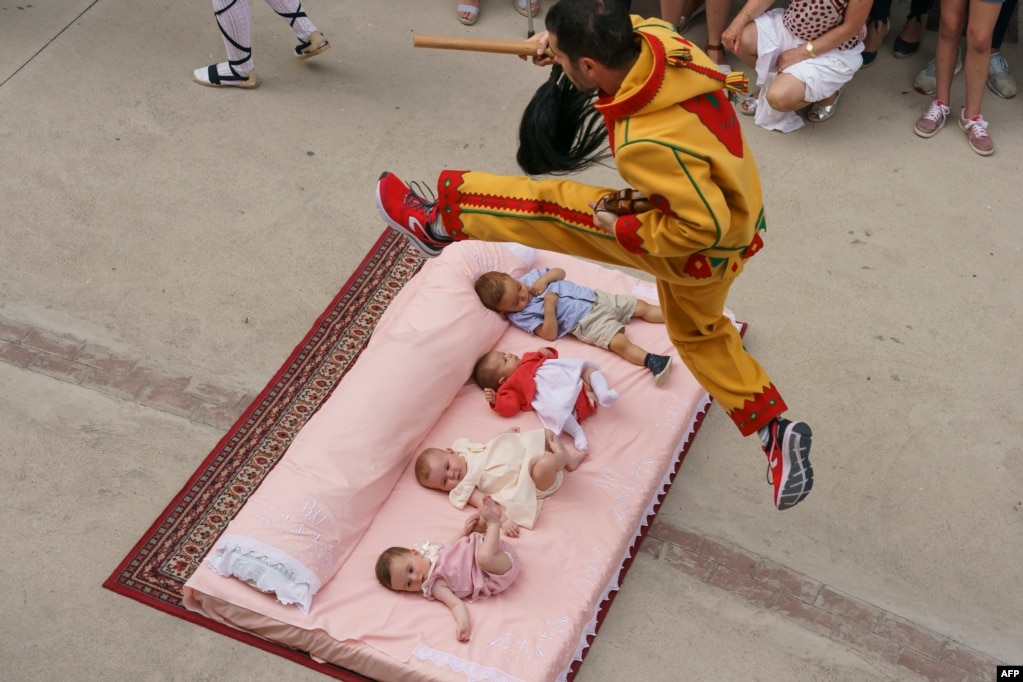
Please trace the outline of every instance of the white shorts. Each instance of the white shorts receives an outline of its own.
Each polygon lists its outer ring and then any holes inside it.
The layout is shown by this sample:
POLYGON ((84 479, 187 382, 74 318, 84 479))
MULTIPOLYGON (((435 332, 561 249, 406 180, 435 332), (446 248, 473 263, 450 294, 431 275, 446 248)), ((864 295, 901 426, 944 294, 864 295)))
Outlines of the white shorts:
MULTIPOLYGON (((795 112, 777 112, 766 104, 766 90, 777 74, 775 69, 778 56, 787 50, 805 45, 806 41, 795 36, 783 24, 784 9, 774 9, 754 19, 758 33, 757 50, 758 56, 756 64, 757 84, 761 89, 755 119, 756 124, 766 128, 786 132, 800 128, 805 124, 795 112)), ((834 49, 791 66, 786 71, 805 85, 804 101, 815 102, 828 98, 849 82, 862 65, 863 42, 846 51, 834 49)))

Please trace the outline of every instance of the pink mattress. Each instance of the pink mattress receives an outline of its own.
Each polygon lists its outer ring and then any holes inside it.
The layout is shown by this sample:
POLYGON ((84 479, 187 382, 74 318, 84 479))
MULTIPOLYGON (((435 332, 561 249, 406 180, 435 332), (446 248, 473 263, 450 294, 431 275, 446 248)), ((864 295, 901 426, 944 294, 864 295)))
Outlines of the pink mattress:
POLYGON ((501 269, 520 276, 530 267, 564 267, 569 279, 601 289, 657 300, 653 284, 616 270, 550 252, 511 251, 500 246, 465 241, 428 263, 397 297, 356 366, 293 443, 285 457, 225 531, 224 537, 244 535, 299 559, 321 585, 306 613, 234 578, 219 575, 204 564, 184 586, 185 606, 213 619, 292 647, 367 677, 385 680, 565 680, 595 631, 600 606, 617 587, 619 572, 670 480, 681 451, 710 400, 676 356, 662 326, 635 320, 626 329, 631 340, 650 351, 674 356, 672 374, 660 389, 647 372, 606 351, 566 338, 550 344, 511 327, 476 301, 471 282, 485 269, 501 269), (413 594, 388 592, 377 583, 372 569, 379 552, 392 545, 410 546, 425 538, 445 541, 457 533, 468 511, 455 510, 445 494, 418 486, 410 465, 422 446, 446 447, 461 436, 482 443, 509 427, 538 428, 540 423, 531 412, 507 420, 491 412, 477 386, 465 383, 475 357, 492 347, 519 353, 553 344, 563 357, 582 357, 598 363, 621 398, 612 408, 601 409, 583 425, 592 449, 578 470, 566 475, 561 489, 544 502, 536 527, 511 540, 523 562, 520 577, 505 593, 469 604, 473 635, 468 643, 458 643, 448 608, 413 594), (290 510, 317 526, 282 534, 279 521, 290 510))

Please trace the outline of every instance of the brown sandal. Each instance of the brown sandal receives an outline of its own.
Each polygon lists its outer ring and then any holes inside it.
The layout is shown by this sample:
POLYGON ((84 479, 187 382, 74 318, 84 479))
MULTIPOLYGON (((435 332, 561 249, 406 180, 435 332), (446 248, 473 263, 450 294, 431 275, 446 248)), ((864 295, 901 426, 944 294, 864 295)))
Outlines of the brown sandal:
POLYGON ((713 50, 719 53, 723 60, 724 61, 719 62, 714 58, 710 58, 720 70, 726 73, 730 72, 731 68, 727 61, 724 48, 722 44, 708 44, 710 43, 704 45, 704 51, 707 56, 710 57, 709 51, 713 50))

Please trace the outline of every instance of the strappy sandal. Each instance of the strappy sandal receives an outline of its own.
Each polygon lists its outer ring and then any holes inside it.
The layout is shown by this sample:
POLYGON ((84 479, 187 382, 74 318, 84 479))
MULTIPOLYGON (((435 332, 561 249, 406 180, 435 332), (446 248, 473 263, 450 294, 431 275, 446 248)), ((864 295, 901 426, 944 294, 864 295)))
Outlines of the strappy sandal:
POLYGON ((716 58, 711 58, 720 71, 727 74, 731 71, 731 67, 727 62, 723 45, 719 44, 708 44, 710 43, 704 45, 704 51, 710 58, 710 51, 712 50, 719 54, 724 61, 720 62, 716 58))
POLYGON ((844 86, 837 91, 831 104, 827 105, 822 105, 819 103, 814 103, 807 115, 808 120, 815 122, 821 122, 830 119, 835 113, 838 102, 844 90, 844 86))
POLYGON ((193 73, 193 81, 208 87, 234 87, 244 89, 256 88, 260 83, 258 75, 253 71, 246 75, 241 75, 229 64, 231 75, 220 76, 217 63, 204 68, 196 69, 193 73))
POLYGON ((534 18, 540 12, 541 8, 538 0, 512 0, 514 6, 517 12, 524 16, 530 16, 530 13, 534 18))
POLYGON ((316 31, 311 33, 306 42, 301 42, 295 49, 295 53, 298 60, 305 60, 320 54, 331 48, 331 45, 320 31, 316 31))
POLYGON ((457 4, 456 11, 458 21, 464 25, 471 26, 475 24, 478 20, 480 11, 479 5, 457 4), (467 18, 461 16, 463 13, 471 15, 467 18))

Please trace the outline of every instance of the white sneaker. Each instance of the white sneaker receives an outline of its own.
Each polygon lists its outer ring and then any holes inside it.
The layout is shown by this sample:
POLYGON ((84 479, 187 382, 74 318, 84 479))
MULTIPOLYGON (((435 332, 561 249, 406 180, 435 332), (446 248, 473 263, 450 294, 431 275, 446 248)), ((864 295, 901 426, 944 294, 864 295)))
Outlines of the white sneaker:
POLYGON ((987 86, 989 90, 998 96, 1005 99, 1013 98, 1017 93, 1017 83, 1013 76, 1009 73, 1007 61, 999 52, 993 52, 990 59, 989 73, 987 81, 987 86))
MULTIPOLYGON (((924 95, 934 95, 936 91, 936 61, 933 59, 928 62, 925 68, 918 73, 914 82, 914 89, 924 95)), ((958 74, 962 70, 963 62, 963 50, 960 44, 956 65, 954 71, 954 75, 958 74)))

